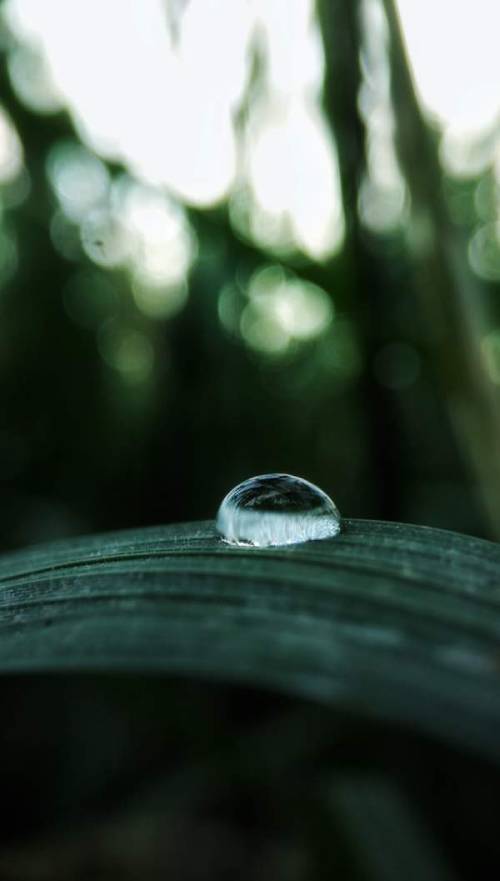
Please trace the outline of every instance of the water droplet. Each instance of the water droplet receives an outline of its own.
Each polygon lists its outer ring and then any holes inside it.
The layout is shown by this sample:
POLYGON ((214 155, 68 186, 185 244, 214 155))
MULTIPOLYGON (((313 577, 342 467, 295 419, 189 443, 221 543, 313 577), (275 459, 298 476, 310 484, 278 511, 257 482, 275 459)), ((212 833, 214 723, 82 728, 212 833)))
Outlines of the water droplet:
POLYGON ((286 545, 332 537, 340 531, 340 514, 333 502, 321 489, 304 479, 286 474, 277 473, 257 476, 249 479, 236 486, 225 497, 219 509, 216 520, 216 528, 226 541, 233 544, 261 547, 286 545))

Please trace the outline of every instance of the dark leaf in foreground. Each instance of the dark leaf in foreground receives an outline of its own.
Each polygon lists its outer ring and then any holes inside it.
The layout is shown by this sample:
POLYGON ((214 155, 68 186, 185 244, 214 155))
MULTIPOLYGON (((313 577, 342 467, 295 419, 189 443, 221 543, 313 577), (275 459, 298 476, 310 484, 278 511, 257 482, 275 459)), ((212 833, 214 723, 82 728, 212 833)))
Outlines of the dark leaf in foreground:
POLYGON ((288 547, 261 550, 229 547, 216 536, 211 521, 91 537, 10 554, 0 561, 0 670, 5 673, 23 672, 111 671, 170 673, 244 683, 305 696, 361 717, 398 722, 496 758, 500 753, 497 731, 500 720, 499 664, 500 548, 489 542, 430 528, 366 521, 348 521, 337 538, 288 547))

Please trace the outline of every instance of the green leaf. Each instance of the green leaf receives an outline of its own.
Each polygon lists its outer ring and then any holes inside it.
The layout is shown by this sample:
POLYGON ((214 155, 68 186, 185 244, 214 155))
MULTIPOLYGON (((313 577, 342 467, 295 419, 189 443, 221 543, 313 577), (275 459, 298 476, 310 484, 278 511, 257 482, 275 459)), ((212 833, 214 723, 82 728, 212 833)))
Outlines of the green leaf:
POLYGON ((219 539, 210 521, 104 535, 58 543, 4 556, 0 561, 0 672, 122 671, 177 674, 252 684, 312 698, 355 716, 403 723, 498 758, 500 711, 499 669, 500 547, 490 542, 430 528, 350 519, 338 538, 282 548, 260 549, 231 547, 219 539))

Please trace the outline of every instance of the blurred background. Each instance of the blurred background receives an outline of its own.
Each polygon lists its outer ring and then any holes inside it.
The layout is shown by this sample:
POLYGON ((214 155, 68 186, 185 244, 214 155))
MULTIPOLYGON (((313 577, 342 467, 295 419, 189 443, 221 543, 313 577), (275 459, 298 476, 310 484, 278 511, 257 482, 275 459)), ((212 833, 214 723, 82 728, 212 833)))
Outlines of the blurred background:
POLYGON ((117 0, 3 0, 0 6, 0 483, 0 548, 87 532, 211 517, 230 486, 256 473, 284 470, 308 478, 330 493, 345 516, 397 519, 500 538, 500 193, 500 56, 497 50, 499 11, 495 0, 478 0, 473 4, 403 0, 317 0, 154 0, 125 4, 117 0))

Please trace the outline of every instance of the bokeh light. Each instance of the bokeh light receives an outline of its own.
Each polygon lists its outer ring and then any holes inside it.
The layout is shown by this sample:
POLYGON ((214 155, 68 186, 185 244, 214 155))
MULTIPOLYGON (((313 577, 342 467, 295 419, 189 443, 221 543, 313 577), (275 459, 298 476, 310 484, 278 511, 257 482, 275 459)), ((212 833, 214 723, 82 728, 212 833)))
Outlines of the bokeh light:
MULTIPOLYGON (((271 250, 298 249, 317 260, 333 255, 341 245, 344 233, 335 147, 320 109, 323 66, 321 42, 311 0, 261 2, 240 0, 225 5, 222 19, 219 3, 196 0, 182 6, 182 25, 173 36, 162 0, 148 0, 138 8, 112 0, 103 5, 94 0, 63 6, 55 0, 6 0, 4 16, 15 41, 8 58, 14 87, 29 105, 42 111, 66 106, 86 147, 103 158, 122 162, 136 179, 151 186, 165 188, 180 199, 198 206, 213 205, 232 193, 232 200, 246 203, 245 211, 233 207, 232 216, 240 219, 243 232, 271 250), (257 37, 265 47, 265 74, 258 102, 250 83, 253 54, 257 37), (248 108, 242 130, 234 123, 241 108, 248 108), (113 48, 113 65, 109 63, 110 44, 113 48), (88 50, 92 46, 91 72, 88 50), (212 39, 205 39, 209 27, 212 39)), ((84 245, 103 266, 108 260, 84 245)))
POLYGON ((81 221, 89 214, 91 210, 105 203, 109 188, 109 174, 104 164, 94 154, 75 142, 58 142, 50 151, 47 158, 47 173, 53 189, 58 198, 61 208, 68 218, 75 222, 81 221))
POLYGON ((390 91, 390 81, 387 48, 387 25, 383 16, 381 4, 375 0, 364 0, 361 7, 365 42, 360 60, 363 76, 359 100, 359 108, 366 128, 367 142, 366 154, 367 172, 360 189, 358 207, 361 219, 365 226, 373 232, 383 234, 396 230, 408 219, 408 197, 406 185, 397 160, 394 139, 395 126, 390 91))
POLYGON ((9 184, 18 176, 23 166, 23 152, 21 143, 17 133, 8 115, 0 105, 0 185, 9 184))
POLYGON ((119 220, 108 207, 96 208, 87 214, 81 225, 81 240, 84 251, 93 262, 102 267, 111 268, 123 265, 129 256, 131 248, 127 232, 119 220))
POLYGON ((416 3, 412 0, 397 0, 410 60, 419 96, 425 109, 443 133, 442 158, 447 170, 455 175, 477 173, 485 167, 495 150, 495 139, 490 139, 489 149, 484 150, 484 135, 497 127, 500 110, 498 83, 500 76, 500 56, 498 50, 499 7, 496 0, 478 0, 474 3, 457 3, 452 0, 441 0, 437 3, 426 0, 416 3))
POLYGON ((269 238, 274 247, 297 248, 315 259, 320 260, 332 255, 341 245, 344 230, 340 200, 340 187, 333 145, 317 107, 307 100, 278 101, 269 96, 253 107, 246 135, 246 173, 250 194, 250 228, 253 238, 266 247, 269 238))
POLYGON ((231 334, 239 334, 249 348, 266 355, 283 355, 292 347, 318 338, 329 328, 334 316, 334 308, 330 297, 323 289, 294 275, 290 270, 285 271, 280 264, 271 264, 262 267, 253 273, 246 287, 241 289, 234 285, 227 285, 220 292, 218 305, 220 321, 231 334))
POLYGON ((8 72, 14 90, 22 103, 30 109, 38 113, 56 113, 64 107, 64 100, 53 80, 47 59, 42 50, 34 44, 29 44, 15 46, 8 55, 8 72))
POLYGON ((152 318, 166 318, 179 310, 186 301, 187 292, 186 277, 196 254, 195 236, 188 224, 183 209, 175 200, 159 189, 139 182, 125 173, 112 181, 104 163, 88 150, 76 143, 60 142, 51 149, 47 161, 47 175, 61 207, 52 220, 52 238, 57 249, 67 258, 76 259, 80 252, 78 245, 93 263, 105 269, 123 267, 129 271, 133 296, 138 307, 143 313, 152 318))
POLYGON ((150 290, 156 287, 165 290, 182 284, 196 254, 194 234, 188 225, 185 214, 181 206, 163 192, 135 181, 125 174, 113 186, 112 200, 113 212, 127 231, 130 242, 130 264, 137 290, 143 287, 150 290))
POLYGON ((468 250, 469 260, 472 268, 477 275, 487 281, 500 281, 500 223, 490 223, 481 226, 474 234, 470 241, 468 250))
POLYGON ((481 344, 483 357, 488 374, 492 382, 496 385, 500 385, 500 329, 494 328, 484 336, 481 344))
POLYGON ((98 339, 99 352, 106 364, 119 373, 126 382, 133 385, 142 384, 148 380, 152 374, 154 362, 154 350, 150 339, 143 333, 133 328, 121 327, 116 320, 111 319, 102 326, 99 332, 98 339))

